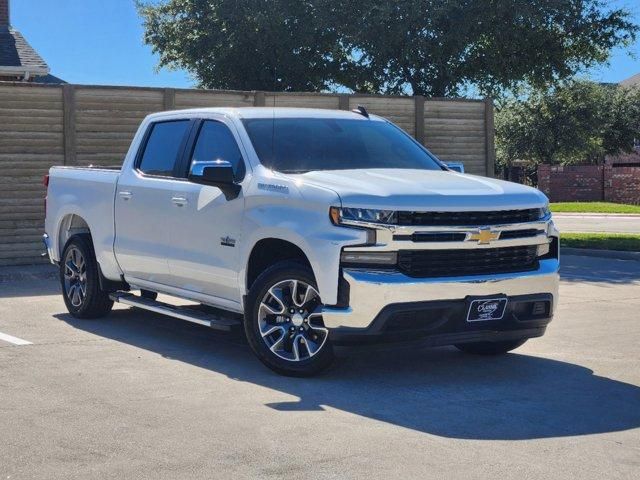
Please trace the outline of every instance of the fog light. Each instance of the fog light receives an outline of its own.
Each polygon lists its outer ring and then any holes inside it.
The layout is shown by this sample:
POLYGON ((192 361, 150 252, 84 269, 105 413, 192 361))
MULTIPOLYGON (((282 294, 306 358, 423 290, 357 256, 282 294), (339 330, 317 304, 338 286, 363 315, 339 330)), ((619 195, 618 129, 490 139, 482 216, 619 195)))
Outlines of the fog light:
POLYGON ((534 302, 532 310, 532 314, 533 316, 537 316, 542 315, 546 313, 546 302, 534 302))
POLYGON ((543 245, 538 245, 537 250, 537 255, 538 257, 542 257, 548 254, 550 250, 549 244, 541 244, 543 245))

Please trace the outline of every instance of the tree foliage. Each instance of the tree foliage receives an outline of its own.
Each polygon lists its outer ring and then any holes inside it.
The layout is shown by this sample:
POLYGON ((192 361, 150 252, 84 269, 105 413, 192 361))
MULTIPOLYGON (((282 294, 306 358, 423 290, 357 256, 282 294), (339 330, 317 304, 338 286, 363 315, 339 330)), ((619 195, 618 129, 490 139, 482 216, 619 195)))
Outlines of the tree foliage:
POLYGON ((183 68, 191 72, 202 86, 214 88, 277 90, 322 90, 342 86, 358 92, 409 93, 431 96, 457 96, 465 86, 471 85, 483 93, 493 93, 514 88, 520 85, 546 86, 572 76, 581 69, 605 61, 613 47, 628 43, 635 38, 637 27, 624 9, 610 9, 604 0, 185 0, 138 1, 145 28, 145 40, 160 57, 160 67, 183 68))
POLYGON ((506 102, 496 116, 496 144, 498 165, 509 166, 516 160, 524 160, 533 164, 544 163, 552 164, 599 163, 606 155, 633 151, 635 141, 640 140, 640 89, 582 81, 570 81, 550 90, 533 92, 526 100, 513 99, 506 102))
POLYGON ((622 9, 608 10, 606 1, 594 0, 361 0, 342 2, 347 10, 353 8, 351 28, 340 28, 353 60, 342 82, 356 90, 385 91, 393 93, 404 91, 409 84, 413 93, 431 96, 456 96, 462 86, 471 84, 484 93, 492 93, 524 84, 539 87, 573 75, 580 69, 606 60, 612 47, 625 43, 634 37, 637 27, 632 24, 627 13, 622 9))
POLYGON ((202 87, 247 90, 292 91, 319 91, 329 87, 335 75, 334 68, 340 63, 337 34, 334 28, 327 28, 325 19, 316 2, 288 0, 170 0, 158 4, 138 2, 138 8, 144 22, 145 40, 160 56, 160 67, 183 68, 190 72, 202 87))

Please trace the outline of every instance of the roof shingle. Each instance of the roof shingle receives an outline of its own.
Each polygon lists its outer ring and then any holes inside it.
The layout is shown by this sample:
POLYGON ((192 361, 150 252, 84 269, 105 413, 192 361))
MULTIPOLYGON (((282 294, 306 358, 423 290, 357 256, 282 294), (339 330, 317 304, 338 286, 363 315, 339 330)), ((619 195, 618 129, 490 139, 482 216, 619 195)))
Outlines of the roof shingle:
POLYGON ((49 71, 49 67, 39 54, 33 49, 19 32, 13 29, 7 29, 5 30, 0 30, 0 69, 3 67, 23 67, 25 70, 36 69, 49 71))

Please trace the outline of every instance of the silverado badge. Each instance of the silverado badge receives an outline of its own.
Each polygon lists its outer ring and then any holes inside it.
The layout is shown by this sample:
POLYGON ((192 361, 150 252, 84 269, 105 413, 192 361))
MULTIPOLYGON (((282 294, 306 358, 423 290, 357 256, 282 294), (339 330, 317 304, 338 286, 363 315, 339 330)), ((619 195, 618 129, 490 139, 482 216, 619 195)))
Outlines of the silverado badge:
POLYGON ((235 247, 236 240, 235 239, 228 236, 224 237, 221 237, 221 244, 222 246, 235 247))

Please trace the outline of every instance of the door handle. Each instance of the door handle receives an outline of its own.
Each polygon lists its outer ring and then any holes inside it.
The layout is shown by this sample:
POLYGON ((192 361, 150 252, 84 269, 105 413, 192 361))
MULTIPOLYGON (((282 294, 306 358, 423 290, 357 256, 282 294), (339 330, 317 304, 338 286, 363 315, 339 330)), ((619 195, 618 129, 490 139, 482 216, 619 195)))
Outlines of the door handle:
POLYGON ((132 193, 129 191, 119 191, 118 193, 121 198, 126 201, 132 198, 132 193))
POLYGON ((186 205, 188 202, 187 198, 180 196, 173 196, 172 199, 172 203, 177 206, 181 207, 186 205))

